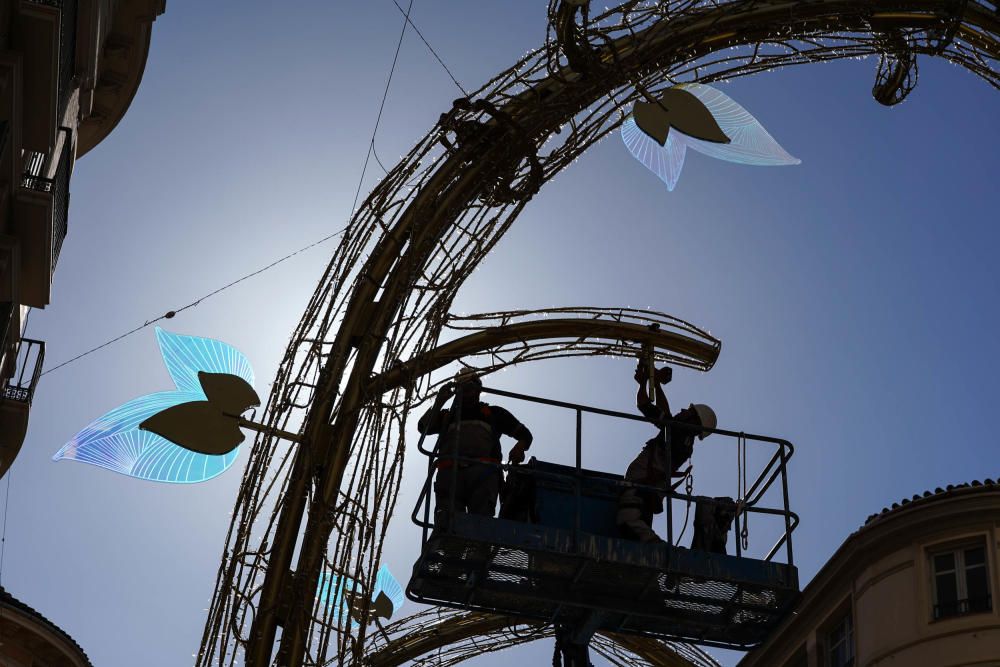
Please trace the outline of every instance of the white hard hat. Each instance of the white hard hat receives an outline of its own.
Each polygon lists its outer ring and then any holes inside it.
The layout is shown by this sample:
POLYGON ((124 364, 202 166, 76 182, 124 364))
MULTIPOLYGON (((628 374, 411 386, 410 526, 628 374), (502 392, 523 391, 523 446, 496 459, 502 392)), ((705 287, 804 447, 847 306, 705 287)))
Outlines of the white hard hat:
POLYGON ((704 428, 709 430, 703 431, 698 435, 699 440, 702 440, 711 433, 708 431, 717 427, 717 418, 715 412, 708 406, 704 404, 691 404, 689 409, 693 410, 697 415, 701 424, 704 428))
POLYGON ((453 378, 453 382, 457 385, 468 383, 473 383, 482 387, 482 383, 478 376, 478 374, 474 369, 466 367, 458 371, 453 378))

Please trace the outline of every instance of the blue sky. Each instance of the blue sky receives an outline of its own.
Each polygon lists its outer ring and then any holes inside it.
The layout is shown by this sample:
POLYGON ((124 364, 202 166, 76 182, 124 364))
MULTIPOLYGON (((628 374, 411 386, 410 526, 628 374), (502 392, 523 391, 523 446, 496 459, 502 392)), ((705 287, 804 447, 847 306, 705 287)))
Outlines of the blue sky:
MULTIPOLYGON (((990 86, 954 66, 923 59, 919 87, 902 106, 886 110, 871 99, 874 60, 801 67, 734 81, 721 88, 753 113, 802 165, 751 169, 692 154, 673 194, 628 154, 617 135, 607 138, 545 187, 458 295, 455 312, 581 304, 650 307, 691 321, 723 339, 721 359, 707 375, 679 369, 668 393, 674 403, 709 402, 725 428, 786 437, 798 446, 791 467, 791 502, 803 519, 794 544, 803 582, 808 580, 865 517, 894 501, 935 486, 997 476, 992 417, 997 399, 998 356, 988 349, 998 324, 996 248, 997 98, 990 86)), ((112 134, 75 166, 68 235, 55 277, 52 306, 32 314, 27 335, 47 341, 48 367, 177 307, 346 224, 402 19, 391 0, 363 3, 171 3, 156 23, 144 80, 128 113, 112 134)), ((187 664, 197 647, 244 458, 228 473, 204 485, 175 486, 144 483, 74 462, 51 463, 50 456, 91 419, 137 395, 170 388, 151 328, 42 378, 24 447, 11 472, 3 585, 65 628, 101 666, 187 664)), ((199 305, 167 323, 169 330, 224 339, 250 356, 263 394, 333 246, 330 242, 199 305)), ((543 41, 544 2, 467 3, 415 0, 411 17, 470 91, 543 41)), ((427 131, 460 93, 414 34, 407 32, 376 143, 382 161, 394 161, 427 131)), ((630 361, 545 362, 499 375, 491 385, 627 411, 634 395, 630 361)), ((613 424, 596 426, 586 443, 585 465, 621 473, 646 435, 613 424)), ((400 504, 389 536, 387 562, 402 578, 415 557, 408 516, 424 462, 409 456, 400 504)), ((569 418, 504 402, 536 432, 536 456, 566 461, 569 418)), ((722 489, 736 478, 735 454, 710 438, 694 455, 696 491, 722 489)), ((515 649, 515 658, 547 660, 552 647, 546 642, 515 649)), ((363 194, 377 181, 377 165, 364 180, 363 194)), ((473 664, 500 664, 505 655, 487 657, 473 664)))

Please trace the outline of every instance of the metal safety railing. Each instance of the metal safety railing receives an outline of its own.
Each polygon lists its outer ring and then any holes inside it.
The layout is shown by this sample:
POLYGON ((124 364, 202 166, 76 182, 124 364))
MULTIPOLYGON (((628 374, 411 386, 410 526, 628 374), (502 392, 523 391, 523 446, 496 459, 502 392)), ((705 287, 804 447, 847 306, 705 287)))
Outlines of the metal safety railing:
POLYGON ((73 159, 72 130, 68 127, 60 127, 63 137, 62 147, 59 153, 55 171, 52 177, 42 176, 47 171, 48 155, 35 151, 29 151, 25 157, 24 170, 21 177, 21 186, 28 189, 53 195, 51 241, 52 271, 53 273, 68 229, 68 211, 70 196, 69 188, 73 159))
MULTIPOLYGON (((784 522, 784 530, 762 560, 771 561, 784 546, 786 564, 794 566, 792 534, 799 522, 798 516, 789 508, 787 464, 794 451, 793 444, 783 439, 722 429, 706 429, 679 422, 669 422, 662 427, 666 430, 672 427, 707 432, 736 442, 737 454, 746 460, 745 449, 748 444, 774 449, 770 457, 751 484, 743 483, 735 501, 736 507, 733 523, 737 558, 747 558, 741 538, 741 528, 752 514, 776 516, 784 522), (762 499, 775 483, 780 483, 781 507, 762 507, 762 499)), ((431 450, 424 446, 425 434, 420 437, 417 449, 428 458, 428 472, 410 519, 422 529, 422 543, 426 544, 430 531, 438 526, 431 520, 432 486, 436 471, 452 474, 448 513, 454 513, 459 462, 478 463, 504 471, 516 470, 518 475, 527 475, 570 482, 574 486, 575 504, 573 525, 577 534, 581 525, 581 496, 585 472, 582 466, 583 432, 582 423, 584 413, 632 421, 651 423, 644 416, 584 405, 484 387, 481 392, 572 411, 575 418, 575 456, 574 473, 569 475, 531 469, 525 466, 500 462, 483 463, 482 459, 464 457, 452 452, 442 452, 438 446, 431 450), (436 464, 442 459, 452 460, 452 465, 439 470, 436 464)), ((669 477, 664 487, 645 485, 623 480, 601 479, 621 491, 633 489, 656 493, 665 499, 666 528, 664 541, 671 546, 676 545, 672 506, 674 501, 697 503, 698 496, 676 490, 669 477)), ((667 470, 673 470, 670 454, 670 437, 664 434, 667 445, 667 470)))
POLYGON ((27 151, 25 156, 24 165, 24 169, 21 179, 21 186, 38 192, 48 193, 52 192, 54 185, 54 179, 41 176, 47 159, 46 153, 35 151, 27 151))
POLYGON ((51 265, 53 274, 60 254, 62 245, 68 231, 68 212, 70 197, 69 186, 73 159, 72 130, 66 126, 59 129, 65 134, 58 167, 54 178, 52 230, 52 260, 51 265))
POLYGON ((3 399, 15 401, 30 405, 43 368, 45 349, 45 342, 37 340, 23 338, 18 341, 14 373, 3 386, 3 399))

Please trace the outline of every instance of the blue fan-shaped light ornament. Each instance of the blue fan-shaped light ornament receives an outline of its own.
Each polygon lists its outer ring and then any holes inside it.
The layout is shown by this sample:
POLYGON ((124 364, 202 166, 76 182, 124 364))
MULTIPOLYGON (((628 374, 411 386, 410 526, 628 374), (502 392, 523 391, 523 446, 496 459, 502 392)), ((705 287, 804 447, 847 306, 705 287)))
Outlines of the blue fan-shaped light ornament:
POLYGON ((223 455, 207 455, 186 449, 151 432, 138 429, 140 423, 163 410, 184 403, 207 400, 198 378, 198 372, 231 374, 240 377, 252 386, 254 382, 253 371, 246 357, 230 345, 213 339, 171 333, 156 327, 156 335, 162 357, 177 390, 142 396, 112 410, 96 420, 78 433, 53 456, 54 461, 66 459, 84 462, 136 478, 154 481, 176 483, 191 483, 205 481, 219 475, 231 466, 238 455, 239 447, 223 455))
MULTIPOLYGON (((330 612, 331 620, 339 624, 347 613, 350 627, 354 629, 358 627, 358 619, 361 614, 354 601, 356 595, 363 594, 363 587, 353 578, 339 575, 328 569, 321 573, 317 594, 320 604, 330 612)), ((403 588, 386 566, 382 564, 377 573, 375 583, 369 602, 369 617, 372 622, 377 616, 389 620, 403 604, 405 600, 403 588)))
POLYGON ((704 104, 731 142, 717 143, 694 138, 672 127, 663 146, 638 128, 632 116, 628 117, 622 125, 621 136, 631 154, 664 182, 670 192, 674 190, 683 167, 687 147, 709 156, 731 162, 755 166, 779 166, 801 164, 800 160, 787 153, 757 120, 740 105, 719 90, 703 84, 683 84, 678 87, 692 94, 704 104))

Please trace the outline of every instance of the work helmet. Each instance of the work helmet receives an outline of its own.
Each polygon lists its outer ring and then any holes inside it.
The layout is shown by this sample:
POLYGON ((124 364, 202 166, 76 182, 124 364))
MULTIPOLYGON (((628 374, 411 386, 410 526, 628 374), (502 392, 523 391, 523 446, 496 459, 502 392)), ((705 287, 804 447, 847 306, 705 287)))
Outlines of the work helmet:
POLYGON ((696 413, 703 428, 708 429, 698 434, 699 440, 703 440, 706 436, 710 435, 710 430, 717 428, 717 418, 715 413, 709 406, 702 404, 691 404, 689 408, 696 413))
POLYGON ((482 383, 478 376, 477 372, 471 368, 463 368, 457 372, 453 378, 454 385, 462 385, 469 384, 474 386, 478 389, 482 387, 482 383))

